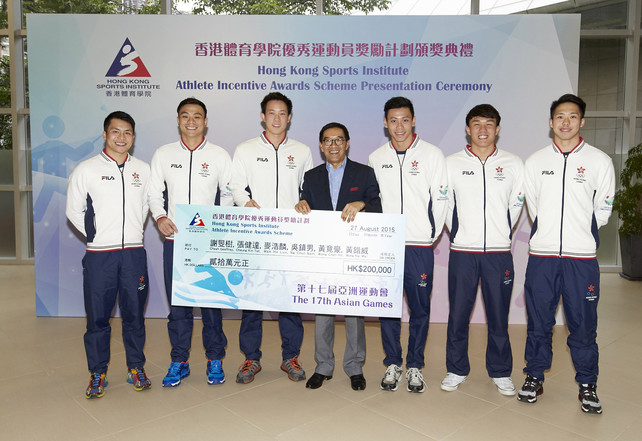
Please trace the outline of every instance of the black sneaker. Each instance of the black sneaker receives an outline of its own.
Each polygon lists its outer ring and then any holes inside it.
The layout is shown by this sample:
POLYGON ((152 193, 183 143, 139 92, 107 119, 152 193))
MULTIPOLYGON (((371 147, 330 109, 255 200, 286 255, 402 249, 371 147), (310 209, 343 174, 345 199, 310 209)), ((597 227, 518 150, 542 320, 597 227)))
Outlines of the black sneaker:
POLYGON ((521 389, 519 390, 517 398, 520 402, 534 403, 537 401, 537 397, 543 393, 543 380, 538 379, 529 375, 528 374, 521 389))
POLYGON ((579 387, 579 393, 578 398, 581 403, 581 408, 583 412, 587 413, 602 414, 602 407, 600 403, 599 399, 596 393, 596 384, 581 384, 579 387))

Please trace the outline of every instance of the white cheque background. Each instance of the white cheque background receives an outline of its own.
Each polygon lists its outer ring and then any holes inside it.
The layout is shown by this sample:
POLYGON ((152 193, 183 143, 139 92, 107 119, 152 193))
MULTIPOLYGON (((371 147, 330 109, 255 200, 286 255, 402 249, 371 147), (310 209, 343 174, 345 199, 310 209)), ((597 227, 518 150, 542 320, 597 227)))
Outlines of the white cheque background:
POLYGON ((339 211, 313 211, 308 215, 298 214, 295 210, 185 205, 177 205, 176 223, 180 233, 175 234, 172 305, 190 306, 362 316, 401 317, 402 303, 405 238, 405 216, 397 214, 359 213, 353 223, 342 222, 339 211))

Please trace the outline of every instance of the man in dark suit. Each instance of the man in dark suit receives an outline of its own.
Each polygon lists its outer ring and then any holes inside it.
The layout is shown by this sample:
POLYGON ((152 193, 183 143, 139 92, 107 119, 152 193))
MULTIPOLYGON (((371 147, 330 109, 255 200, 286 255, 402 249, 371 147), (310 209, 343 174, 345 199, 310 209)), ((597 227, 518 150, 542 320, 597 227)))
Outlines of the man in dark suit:
MULTIPOLYGON (((352 222, 359 211, 382 212, 378 186, 373 169, 365 165, 349 160, 346 156, 350 143, 349 133, 346 127, 339 123, 334 122, 324 125, 319 134, 320 148, 327 162, 310 170, 305 173, 300 202, 296 204, 295 210, 306 215, 312 210, 326 210, 341 211, 342 221, 352 222)), ((325 315, 317 314, 315 320, 315 359, 317 363, 314 375, 307 381, 306 388, 318 389, 326 379, 331 379, 334 371, 334 315, 325 315)), ((351 380, 351 387, 355 390, 364 390, 367 384, 362 372, 366 351, 364 317, 345 317, 347 339, 343 362, 344 370, 351 380)))

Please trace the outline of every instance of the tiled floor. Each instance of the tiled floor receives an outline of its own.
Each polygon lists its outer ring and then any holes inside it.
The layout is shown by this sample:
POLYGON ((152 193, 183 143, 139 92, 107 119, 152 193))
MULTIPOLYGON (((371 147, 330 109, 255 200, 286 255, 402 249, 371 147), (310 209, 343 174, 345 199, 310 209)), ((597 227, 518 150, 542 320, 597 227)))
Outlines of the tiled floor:
MULTIPOLYGON (((263 370, 252 384, 240 385, 232 381, 243 358, 238 348, 238 320, 226 320, 224 326, 230 343, 224 364, 229 380, 221 386, 208 386, 204 376, 205 364, 198 321, 193 339, 192 374, 176 389, 159 387, 170 357, 165 319, 147 320, 146 370, 153 382, 152 390, 136 393, 125 381, 124 354, 118 320, 113 320, 112 359, 109 375, 110 384, 103 399, 86 400, 83 394, 89 380, 83 347, 84 318, 35 318, 33 266, 0 266, 0 440, 236 440, 345 440, 349 439, 392 440, 619 440, 642 440, 642 383, 639 378, 642 361, 642 283, 627 282, 615 274, 603 274, 598 335, 601 355, 599 393, 605 412, 600 416, 583 414, 579 408, 572 364, 565 344, 566 328, 557 327, 554 334, 554 364, 547 376, 544 395, 534 405, 519 403, 515 398, 498 395, 484 369, 485 328, 479 324, 471 327, 472 374, 457 392, 441 392, 438 384, 445 374, 445 324, 431 324, 427 349, 427 365, 423 372, 428 382, 426 394, 407 394, 404 384, 395 392, 382 392, 378 385, 384 371, 378 323, 367 324, 368 355, 364 373, 369 384, 365 391, 351 391, 348 378, 338 368, 333 379, 317 390, 307 390, 303 383, 292 383, 280 369, 280 342, 276 322, 264 322, 263 370)), ((526 326, 516 324, 510 328, 515 361, 513 377, 517 385, 524 381, 521 372, 526 326)), ((313 324, 307 321, 301 360, 309 375, 313 373, 313 324)), ((344 335, 343 324, 337 324, 336 353, 340 367, 344 335)))

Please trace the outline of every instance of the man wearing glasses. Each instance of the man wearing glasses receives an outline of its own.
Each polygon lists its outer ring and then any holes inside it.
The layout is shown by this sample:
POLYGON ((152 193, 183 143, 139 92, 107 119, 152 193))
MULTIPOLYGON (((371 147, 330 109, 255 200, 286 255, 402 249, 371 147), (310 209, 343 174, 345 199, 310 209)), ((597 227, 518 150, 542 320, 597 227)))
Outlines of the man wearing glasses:
MULTIPOLYGON (((324 210, 341 211, 341 217, 344 222, 352 222, 359 211, 378 212, 382 211, 378 185, 372 168, 349 160, 346 155, 350 145, 350 138, 348 130, 343 124, 333 122, 325 125, 319 133, 320 148, 326 160, 326 164, 320 165, 305 173, 301 198, 294 208, 298 213, 307 214, 312 210, 324 210)), ((343 361, 344 372, 350 377, 352 390, 365 390, 366 382, 362 370, 365 359, 366 350, 364 317, 346 317, 345 318, 346 334, 346 344, 343 361)), ((315 358, 317 365, 315 372, 306 384, 307 388, 316 389, 322 386, 324 380, 332 378, 334 367, 333 345, 334 341, 334 315, 317 314, 315 318, 315 358)))

